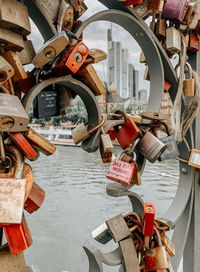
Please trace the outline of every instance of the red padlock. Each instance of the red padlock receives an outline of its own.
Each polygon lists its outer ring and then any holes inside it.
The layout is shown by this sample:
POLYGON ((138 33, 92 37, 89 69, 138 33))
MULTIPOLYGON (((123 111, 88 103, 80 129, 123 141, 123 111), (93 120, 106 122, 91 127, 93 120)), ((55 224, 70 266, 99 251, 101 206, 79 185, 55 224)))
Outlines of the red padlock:
POLYGON ((69 48, 59 57, 58 58, 52 67, 52 71, 57 75, 59 76, 63 76, 69 74, 71 70, 71 72, 75 73, 80 69, 87 57, 89 53, 89 48, 81 41, 75 46, 73 46, 69 48))
POLYGON ((117 139, 119 143, 123 150, 129 147, 134 141, 138 136, 140 134, 140 130, 137 126, 133 120, 127 117, 126 113, 120 110, 119 110, 115 112, 116 114, 120 113, 124 118, 125 119, 125 123, 122 126, 117 133, 117 139))
POLYGON ((130 183, 133 177, 135 170, 135 166, 136 165, 125 162, 124 162, 120 160, 113 160, 111 164, 108 172, 106 176, 109 179, 115 181, 128 186, 130 183))
POLYGON ((110 128, 112 129, 109 129, 107 133, 110 137, 110 138, 113 142, 116 138, 117 136, 117 133, 115 129, 114 128, 110 128))
POLYGON ((36 211, 40 208, 45 198, 45 191, 38 185, 34 182, 30 193, 24 205, 24 209, 31 214, 36 211))
POLYGON ((151 203, 144 203, 144 207, 143 222, 143 235, 146 236, 153 236, 154 228, 155 212, 155 208, 153 204, 151 203))
POLYGON ((28 78, 23 79, 17 82, 15 86, 17 90, 22 92, 26 94, 35 84, 36 82, 35 78, 32 72, 27 72, 27 74, 28 78))
POLYGON ((190 34, 188 50, 194 52, 198 52, 199 50, 199 40, 198 36, 194 34, 190 34))
POLYGON ((10 249, 11 254, 14 255, 18 254, 23 251, 30 247, 32 244, 32 239, 31 234, 29 229, 24 215, 23 215, 21 224, 19 225, 12 225, 4 227, 4 232, 6 236, 7 241, 10 249))
POLYGON ((26 139, 23 135, 22 133, 16 132, 13 132, 9 133, 9 135, 10 137, 20 149, 24 155, 25 156, 30 160, 34 160, 37 159, 38 155, 38 154, 31 145, 26 139))
POLYGON ((124 6, 127 6, 134 5, 132 6, 136 5, 144 3, 143 2, 143 0, 128 0, 124 2, 123 3, 124 6))

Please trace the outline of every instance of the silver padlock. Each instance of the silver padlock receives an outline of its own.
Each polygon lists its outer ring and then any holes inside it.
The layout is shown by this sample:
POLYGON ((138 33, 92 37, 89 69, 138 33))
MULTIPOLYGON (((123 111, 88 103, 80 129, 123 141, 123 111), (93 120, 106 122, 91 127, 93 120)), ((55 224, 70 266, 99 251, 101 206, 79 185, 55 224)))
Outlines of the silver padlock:
POLYGON ((99 226, 94 230, 92 232, 92 237, 98 242, 102 244, 105 244, 112 240, 112 237, 110 231, 109 231, 107 226, 105 222, 99 226))
POLYGON ((167 28, 166 33, 166 48, 169 53, 174 54, 179 53, 181 50, 181 35, 180 33, 176 28, 172 26, 172 27, 167 28))
POLYGON ((43 45, 43 46, 38 52, 34 58, 32 62, 35 66, 36 68, 40 68, 54 59, 64 50, 69 43, 69 39, 65 31, 62 31, 54 36, 43 45))
POLYGON ((166 150, 167 146, 163 143, 151 133, 149 132, 147 132, 138 143, 138 150, 146 159, 152 163, 153 163, 160 157, 162 153, 166 150))
POLYGON ((11 132, 17 132, 24 131, 26 130, 29 123, 29 118, 21 102, 17 96, 3 93, 0 93, 0 131, 11 132))

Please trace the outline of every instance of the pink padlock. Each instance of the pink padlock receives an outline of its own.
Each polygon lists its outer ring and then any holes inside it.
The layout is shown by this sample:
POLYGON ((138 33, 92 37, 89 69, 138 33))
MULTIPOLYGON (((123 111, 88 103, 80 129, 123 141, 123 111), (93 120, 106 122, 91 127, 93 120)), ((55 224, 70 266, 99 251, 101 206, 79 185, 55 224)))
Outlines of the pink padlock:
POLYGON ((165 4, 164 9, 162 15, 164 18, 168 19, 177 20, 181 22, 183 21, 185 17, 189 7, 190 0, 167 0, 165 4))

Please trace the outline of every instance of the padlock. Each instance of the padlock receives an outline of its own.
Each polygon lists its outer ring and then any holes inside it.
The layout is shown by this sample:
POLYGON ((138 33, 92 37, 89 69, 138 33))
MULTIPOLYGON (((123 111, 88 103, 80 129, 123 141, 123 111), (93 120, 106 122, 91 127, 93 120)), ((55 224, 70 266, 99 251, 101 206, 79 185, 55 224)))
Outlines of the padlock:
POLYGON ((191 151, 189 160, 188 165, 189 165, 191 166, 199 169, 200 167, 200 150, 196 149, 192 149, 191 151))
POLYGON ((40 68, 54 59, 66 48, 69 43, 69 39, 65 31, 62 31, 54 36, 44 44, 40 50, 37 53, 32 62, 33 64, 36 68, 40 68))
POLYGON ((195 95, 195 83, 194 79, 192 75, 192 68, 190 64, 186 62, 185 66, 186 65, 187 66, 189 78, 184 80, 183 83, 183 93, 185 97, 190 97, 195 95))
POLYGON ((13 67, 1 56, 0 57, 0 82, 1 84, 5 82, 11 78, 11 76, 12 78, 15 72, 13 67))
POLYGON ((137 115, 135 115, 127 114, 128 119, 129 118, 137 124, 141 124, 142 120, 142 117, 137 115))
POLYGON ((146 236, 150 237, 153 236, 154 228, 155 211, 155 208, 153 204, 151 203, 144 203, 143 221, 143 235, 146 236))
POLYGON ((147 0, 146 2, 147 10, 150 12, 158 13, 162 13, 164 5, 164 0, 156 0, 158 1, 152 0, 147 0))
POLYGON ((145 69, 145 71, 143 79, 149 81, 150 81, 150 78, 148 64, 145 69))
POLYGON ((107 59, 107 53, 102 50, 94 48, 93 48, 89 50, 89 54, 88 57, 93 59, 93 63, 98 63, 107 59))
POLYGON ((0 272, 26 272, 26 266, 23 252, 20 253, 14 256, 11 255, 9 247, 6 243, 4 246, 0 247, 0 264, 1 262, 0 272))
POLYGON ((31 40, 25 40, 24 43, 24 49, 20 52, 18 54, 20 61, 22 64, 23 65, 32 64, 33 58, 35 57, 36 53, 31 40))
POLYGON ((121 251, 122 255, 122 263, 124 267, 126 272, 130 272, 135 271, 133 272, 138 272, 142 271, 140 269, 139 261, 137 256, 137 252, 132 238, 128 238, 128 239, 123 240, 119 242, 119 247, 121 251))
POLYGON ((143 0, 124 0, 126 1, 122 1, 124 6, 128 6, 133 5, 134 6, 140 4, 144 3, 143 2, 143 0))
POLYGON ((73 107, 75 105, 74 102, 71 91, 67 88, 63 86, 60 86, 59 91, 59 101, 60 113, 64 111, 65 113, 65 110, 69 107, 73 107))
POLYGON ((81 16, 82 16, 87 9, 87 7, 83 1, 84 0, 70 0, 71 3, 74 8, 75 14, 75 20, 76 20, 81 16))
POLYGON ((44 201, 46 192, 38 185, 34 182, 29 195, 28 196, 28 197, 24 204, 24 208, 27 212, 31 214, 38 210, 42 205, 44 201))
POLYGON ((165 80, 164 91, 165 92, 167 93, 171 87, 172 85, 172 84, 165 80))
POLYGON ((113 150, 113 146, 110 136, 107 134, 105 132, 102 127, 102 132, 100 142, 100 152, 103 163, 111 163, 112 161, 113 150))
POLYGON ((190 29, 194 30, 197 26, 199 20, 200 14, 200 4, 198 3, 190 3, 189 6, 189 8, 185 17, 183 21, 183 24, 186 24, 189 28, 190 29))
POLYGON ((29 118, 22 105, 21 102, 17 96, 12 95, 8 94, 0 93, 0 119, 1 117, 0 124, 0 131, 5 131, 9 132, 18 131, 25 131, 27 128, 29 122, 29 118))
POLYGON ((25 163, 24 166, 23 170, 23 174, 22 178, 26 179, 26 181, 25 196, 24 201, 26 201, 32 189, 34 180, 33 172, 31 166, 29 164, 25 163))
POLYGON ((80 80, 81 80, 92 90, 95 95, 95 96, 99 96, 105 94, 106 94, 106 89, 103 83, 96 72, 92 64, 88 64, 88 65, 82 67, 76 74, 80 76, 80 80))
POLYGON ((155 18, 155 13, 153 13, 152 17, 152 21, 150 23, 150 28, 154 34, 155 32, 156 23, 155 18))
POLYGON ((155 31, 155 33, 158 38, 158 39, 163 40, 166 38, 166 33, 167 25, 165 20, 160 17, 162 16, 159 16, 159 18, 156 24, 155 31))
POLYGON ((128 227, 126 222, 123 216, 121 214, 119 215, 114 217, 106 221, 106 224, 111 234, 113 239, 116 243, 122 240, 131 236, 131 231, 128 227))
POLYGON ((23 4, 17 1, 9 0, 0 0, 0 26, 8 29, 18 33, 24 36, 28 36, 31 32, 31 28, 30 24, 28 11, 27 7, 23 4))
POLYGON ((34 130, 30 127, 28 127, 28 128, 24 135, 31 144, 38 149, 38 150, 46 155, 53 155, 56 150, 56 146, 49 141, 34 130))
MULTIPOLYGON (((69 6, 68 7, 66 10, 64 15, 62 15, 62 21, 61 30, 66 31, 71 31, 73 27, 74 17, 74 10, 72 5, 70 4, 65 4, 69 6)), ((58 20, 59 22, 59 19, 58 20)))
POLYGON ((167 160, 170 159, 174 159, 179 156, 179 152, 178 147, 176 143, 176 140, 174 135, 167 135, 169 136, 160 139, 160 141, 164 143, 167 147, 166 149, 161 155, 159 159, 161 161, 167 160))
POLYGON ((164 246, 166 250, 171 257, 174 257, 175 255, 175 247, 174 245, 167 235, 163 232, 162 231, 160 235, 161 235, 162 244, 164 245, 164 246))
POLYGON ((200 20, 199 20, 195 30, 195 33, 199 35, 200 33, 200 20))
POLYGON ((168 267, 168 260, 166 251, 164 246, 162 246, 162 243, 160 235, 157 229, 155 228, 154 230, 155 234, 156 234, 158 247, 152 248, 148 250, 145 251, 145 262, 146 270, 148 271, 152 271, 162 269, 167 269, 168 267))
POLYGON ((72 136, 73 140, 76 145, 88 138, 90 135, 91 134, 97 130, 104 124, 106 116, 105 118, 104 114, 103 117, 101 121, 97 126, 93 128, 88 131, 87 128, 87 126, 83 123, 77 126, 76 128, 72 130, 72 136))
POLYGON ((62 54, 58 57, 56 61, 52 67, 52 71, 58 76, 63 76, 70 73, 70 71, 74 73, 75 73, 80 69, 87 57, 89 53, 89 50, 87 46, 81 41, 75 46, 72 46, 69 48, 62 54))
POLYGON ((36 80, 32 72, 27 72, 27 78, 21 80, 17 82, 16 82, 15 86, 16 90, 17 90, 26 94, 36 83, 36 80))
POLYGON ((24 47, 24 43, 23 38, 22 36, 14 32, 1 27, 0 28, 0 46, 3 48, 7 50, 18 51, 22 51, 24 47))
POLYGON ((107 243, 111 240, 112 240, 112 237, 105 222, 99 226, 94 230, 92 232, 92 237, 97 241, 102 244, 106 244, 107 243))
POLYGON ((115 129, 113 128, 112 128, 108 130, 107 133, 110 137, 111 141, 114 141, 116 139, 117 135, 117 133, 115 129))
POLYGON ((139 59, 140 63, 145 63, 146 65, 146 59, 144 54, 143 51, 141 51, 140 56, 140 61, 139 59))
POLYGON ((14 69, 15 70, 15 74, 13 78, 13 82, 15 83, 21 80, 26 79, 28 78, 27 73, 26 73, 22 64, 17 53, 11 51, 7 51, 2 54, 2 55, 14 69))
POLYGON ((106 178, 114 181, 119 182, 124 185, 130 185, 130 183, 133 177, 135 170, 136 169, 134 164, 129 163, 118 160, 114 159, 111 164, 108 172, 106 176, 106 178))
POLYGON ((181 35, 180 33, 175 27, 171 26, 166 29, 166 48, 169 53, 172 54, 180 53, 181 49, 181 35))
POLYGON ((117 139, 119 143, 123 150, 124 149, 125 149, 131 145, 139 135, 140 134, 140 130, 139 129, 133 120, 127 117, 126 113, 120 110, 116 111, 115 113, 119 114, 118 113, 122 115, 125 121, 125 122, 119 130, 118 129, 117 135, 117 139))
POLYGON ((164 6, 164 7, 163 11, 162 16, 167 19, 177 20, 181 22, 183 21, 185 17, 189 7, 190 0, 167 0, 164 6))
POLYGON ((133 157, 125 153, 121 156, 121 161, 132 164, 134 165, 135 169, 133 176, 131 180, 131 184, 132 183, 139 186, 140 184, 141 186, 141 172, 136 161, 132 158, 133 157))
POLYGON ((4 226, 10 224, 20 224, 21 222, 24 203, 25 191, 26 183, 26 179, 4 178, 0 178, 0 226, 4 226))
POLYGON ((199 39, 197 35, 191 33, 190 35, 189 33, 189 45, 187 49, 190 51, 194 52, 198 52, 199 50, 200 45, 199 43, 199 39))
POLYGON ((33 114, 34 118, 40 119, 43 118, 48 118, 61 115, 60 114, 59 94, 59 87, 58 87, 55 85, 50 85, 39 93, 34 100, 33 105, 33 114))
POLYGON ((11 254, 14 255, 18 254, 31 246, 33 241, 32 240, 31 234, 26 221, 24 214, 23 213, 22 221, 20 225, 12 225, 4 227, 4 231, 10 250, 11 254))
POLYGON ((152 163, 154 163, 161 155, 165 150, 168 147, 164 144, 152 134, 149 132, 147 132, 140 141, 138 145, 138 150, 146 159, 152 163))
POLYGON ((38 154, 37 153, 31 145, 26 139, 23 135, 22 133, 18 132, 10 132, 9 135, 12 140, 19 148, 24 155, 25 156, 30 160, 36 160, 38 158, 38 154))

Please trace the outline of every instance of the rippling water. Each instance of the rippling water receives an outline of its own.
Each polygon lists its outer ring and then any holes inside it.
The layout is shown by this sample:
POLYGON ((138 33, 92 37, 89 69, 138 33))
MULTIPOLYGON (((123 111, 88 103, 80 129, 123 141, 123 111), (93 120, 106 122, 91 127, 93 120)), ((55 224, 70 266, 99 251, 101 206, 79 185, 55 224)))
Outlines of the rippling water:
MULTIPOLYGON (((131 210, 131 206, 127 197, 114 198, 107 195, 105 189, 109 181, 104 177, 108 169, 108 165, 102 163, 98 152, 91 154, 87 153, 78 147, 58 147, 56 154, 50 157, 42 155, 36 162, 32 162, 31 165, 34 171, 34 179, 42 188, 46 190, 46 198, 44 203, 39 211, 31 215, 27 215, 27 219, 32 235, 34 243, 25 253, 27 264, 37 264, 40 268, 42 272, 60 272, 63 270, 68 270, 72 272, 88 272, 88 261, 85 253, 82 247, 86 240, 90 239, 95 245, 104 251, 109 251, 117 246, 112 241, 108 245, 102 246, 91 239, 91 231, 106 220, 120 213, 124 213, 131 210)), ((174 197, 177 188, 178 180, 178 164, 175 160, 153 164, 147 163, 142 179, 142 186, 131 188, 136 192, 147 202, 153 202, 156 207, 156 216, 163 214, 168 208, 174 197)), ((116 271, 116 267, 113 269, 106 267, 106 271, 116 271)))

